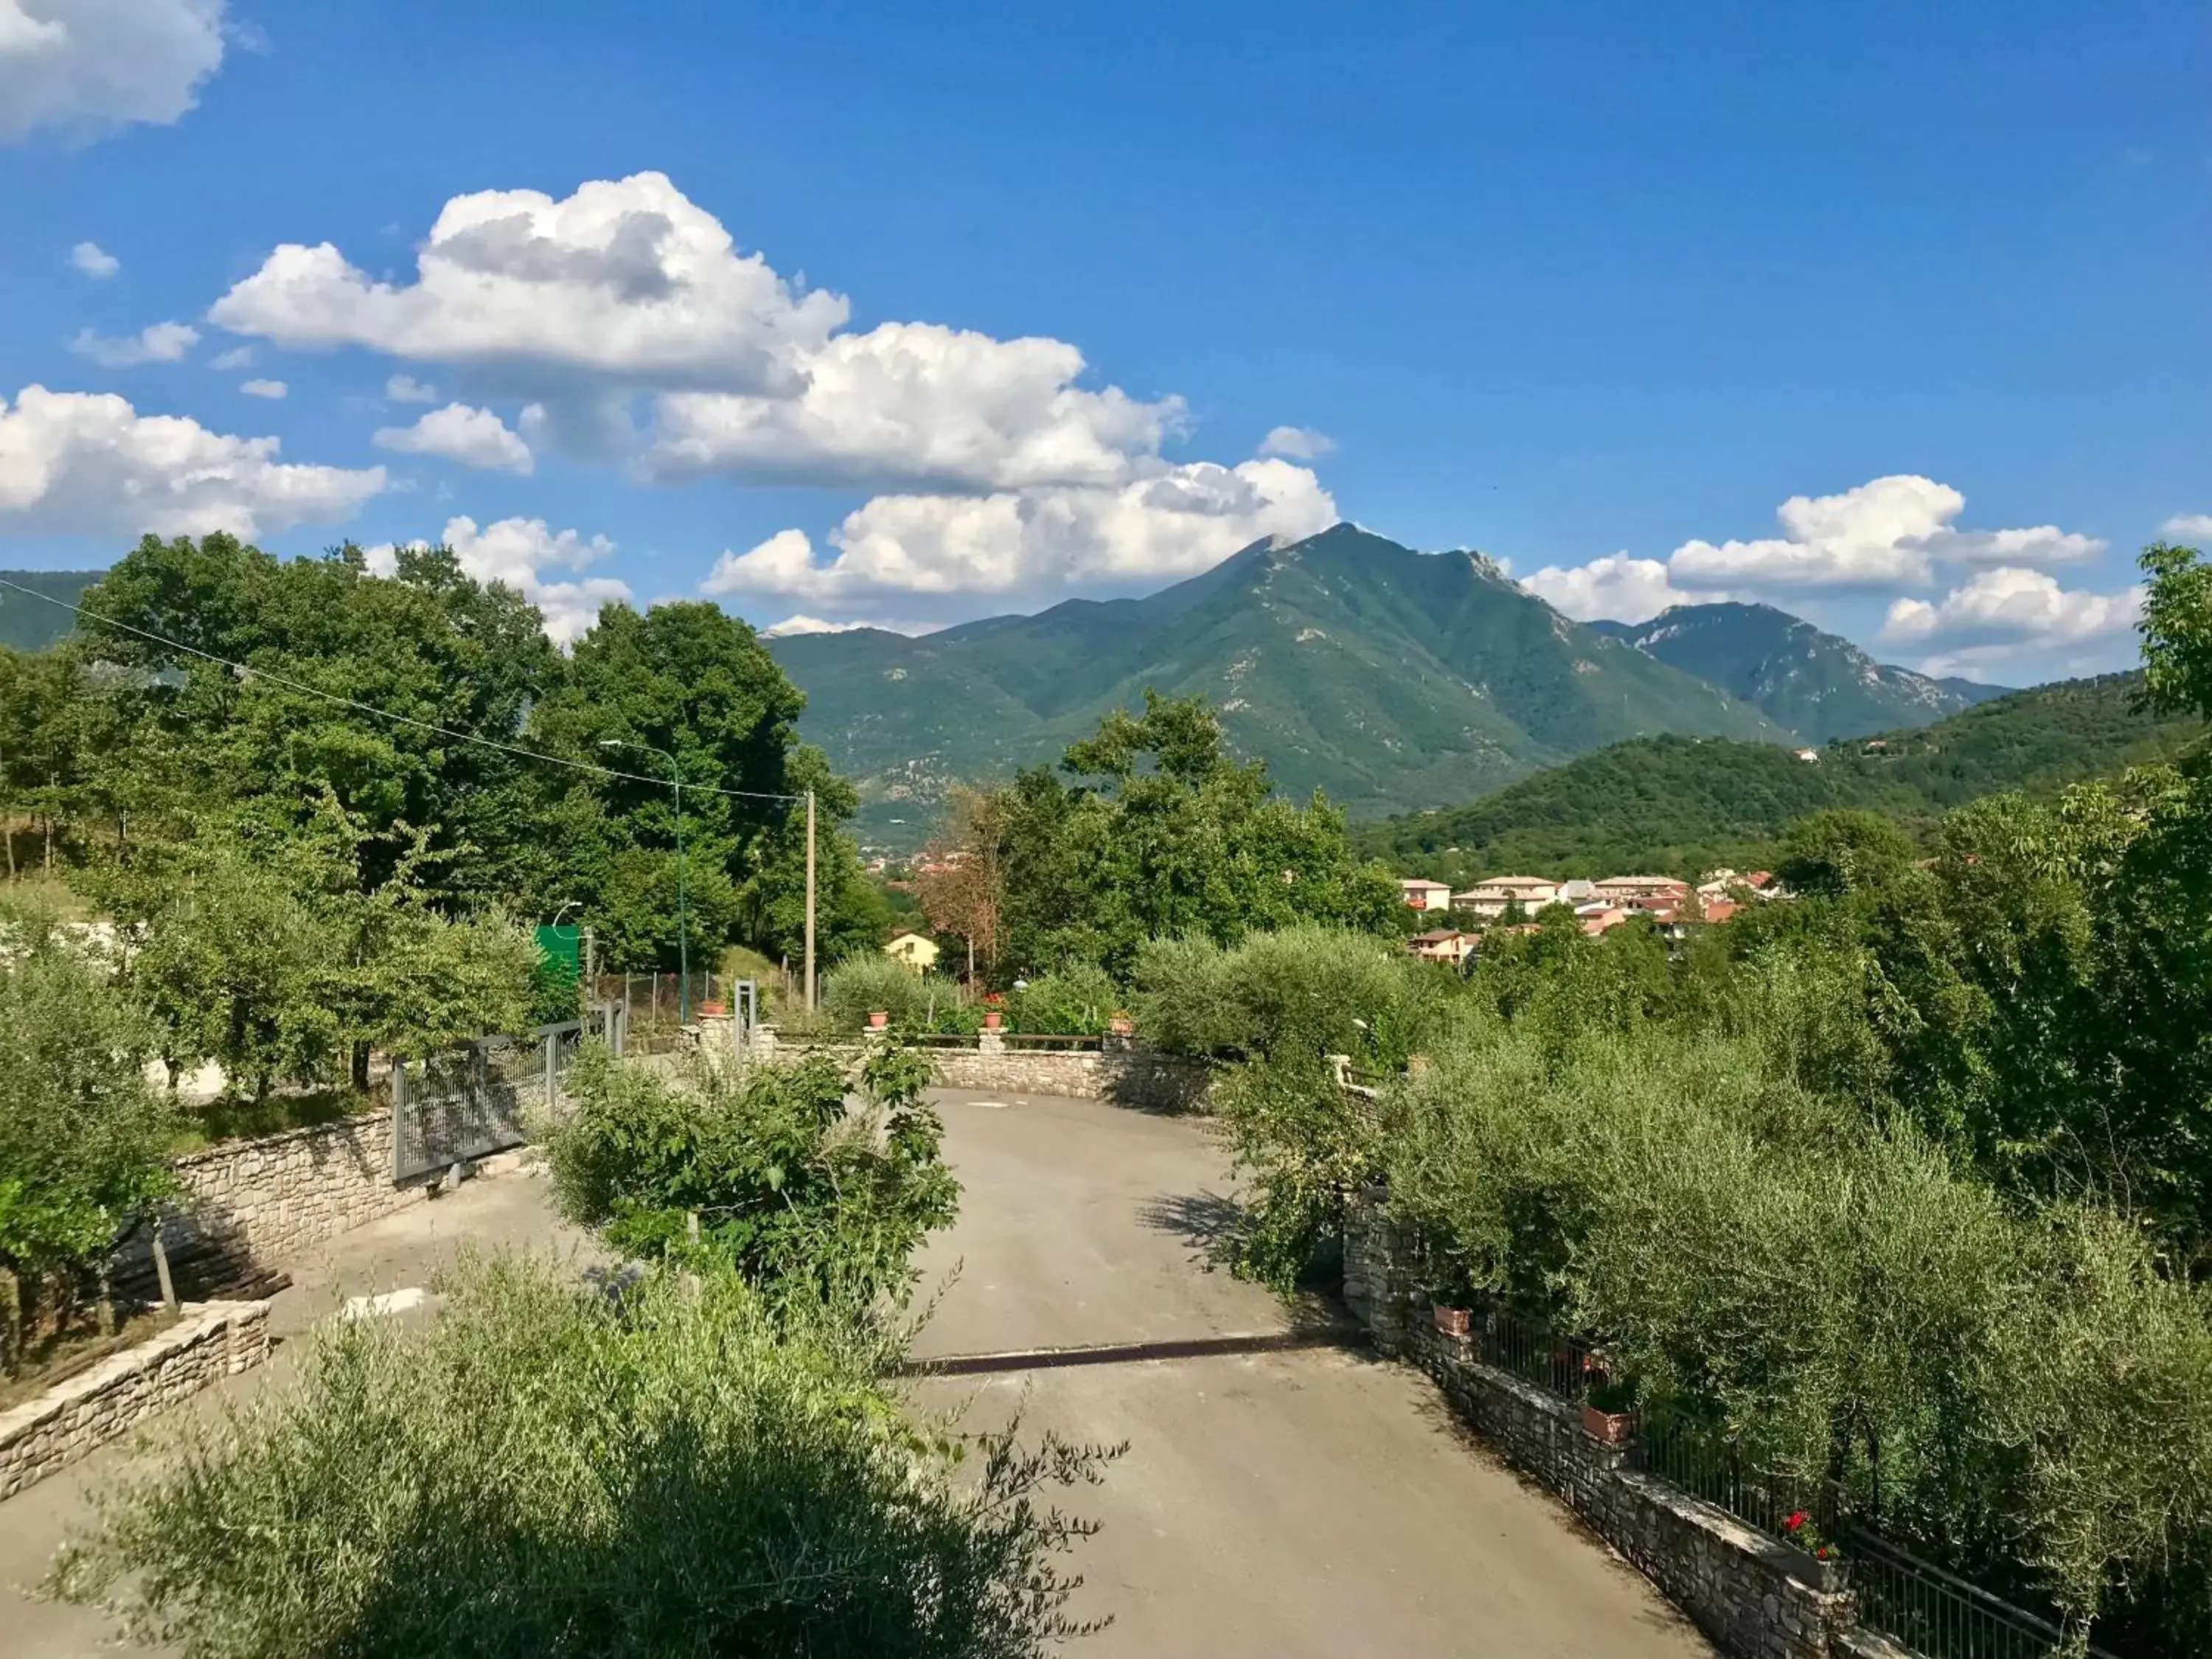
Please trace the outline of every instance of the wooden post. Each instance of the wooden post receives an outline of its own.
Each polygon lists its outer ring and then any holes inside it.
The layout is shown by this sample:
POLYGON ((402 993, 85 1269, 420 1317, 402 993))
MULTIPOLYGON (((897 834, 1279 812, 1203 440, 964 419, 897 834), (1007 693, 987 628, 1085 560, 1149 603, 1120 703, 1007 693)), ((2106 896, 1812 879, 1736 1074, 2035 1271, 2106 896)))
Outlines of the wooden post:
POLYGON ((806 793, 806 832, 805 919, 805 1006, 810 1012, 817 1007, 816 951, 816 793, 811 789, 806 793))
POLYGON ((152 1223, 152 1255, 164 1309, 173 1316, 180 1310, 162 1235, 162 1218, 157 1214, 152 1223))

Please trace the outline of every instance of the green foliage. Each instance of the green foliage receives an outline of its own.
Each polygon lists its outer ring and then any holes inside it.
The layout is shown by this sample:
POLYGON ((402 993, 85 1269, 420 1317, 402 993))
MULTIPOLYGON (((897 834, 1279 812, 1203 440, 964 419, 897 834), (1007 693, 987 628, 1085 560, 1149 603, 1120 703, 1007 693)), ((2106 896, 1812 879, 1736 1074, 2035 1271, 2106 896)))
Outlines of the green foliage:
POLYGON ((837 963, 823 978, 821 989, 821 1010, 839 1030, 855 1032, 867 1027, 870 1012, 880 1011, 890 1014, 891 1024, 902 1030, 928 1029, 937 1007, 957 1000, 959 993, 952 982, 933 975, 921 975, 878 949, 859 952, 837 963))
POLYGON ((1076 1632, 1060 1611, 1073 1584, 1056 1559, 1091 1529, 1044 1501, 1051 1488, 1097 1479, 1100 1455, 1048 1439, 1026 1454, 1009 1437, 984 1440, 979 1469, 961 1471, 948 1442, 908 1419, 877 1379, 896 1352, 835 1322, 775 1318, 733 1277, 653 1271, 616 1298, 566 1281, 550 1263, 520 1259, 469 1262, 441 1281, 441 1316, 420 1333, 377 1321, 325 1322, 299 1376, 210 1416, 187 1413, 173 1450, 101 1494, 94 1526, 56 1564, 47 1593, 112 1606, 139 1639, 206 1659, 335 1659, 335 1656, 809 1656, 1019 1659, 1076 1632))
POLYGON ((574 1114, 549 1126, 545 1144, 556 1206, 570 1221, 602 1229, 614 1247, 637 1256, 691 1255, 691 1217, 699 1224, 698 1254, 736 1267, 777 1306, 823 1301, 864 1314, 880 1296, 902 1302, 915 1281, 908 1258, 929 1231, 951 1223, 959 1188, 941 1158, 942 1123, 921 1096, 929 1077, 927 1057, 884 1045, 872 1050, 860 1076, 865 1109, 848 1113, 844 1074, 835 1060, 819 1055, 787 1066, 719 1066, 699 1058, 677 1079, 588 1047, 568 1073, 574 1114))
POLYGON ((1850 809, 1830 809, 1811 815, 1792 825, 1782 841, 1775 872, 1789 891, 1802 896, 1833 897, 1882 887, 1896 882, 1911 866, 1917 850, 1911 836, 1893 821, 1876 813, 1850 809))
POLYGON ((1111 977, 1094 964, 1077 963, 1039 976, 1010 995, 1007 1005, 1010 1028, 1024 1034, 1103 1036, 1124 996, 1111 977))
POLYGON ((1229 951, 1201 940, 1162 939, 1147 945, 1136 961, 1132 1009, 1140 1029, 1154 1045, 1172 1053, 1305 1062, 1334 1052, 1351 1055, 1362 1065, 1401 1067, 1454 1017, 1450 970, 1412 959, 1389 941, 1334 927, 1311 926, 1253 935, 1229 951))
POLYGON ((0 1266, 18 1277, 81 1274, 94 1269, 126 1226, 142 1218, 174 1185, 166 1159, 174 1118, 144 1080, 143 1067, 149 1036, 137 1010, 118 990, 94 943, 70 937, 41 909, 0 903, 0 1266))
POLYGON ((1920 730, 1893 731, 1875 740, 1831 743, 1809 763, 1772 744, 1659 736, 1622 744, 1551 769, 1462 807, 1421 813, 1364 828, 1355 836, 1363 851, 1391 860, 1402 873, 1425 873, 1461 884, 1507 870, 1589 878, 1639 870, 1692 877, 1716 867, 1771 867, 1778 842, 1792 823, 1826 808, 1880 811, 1918 835, 1930 832, 1939 813, 1990 793, 2017 788, 2047 798, 2072 783, 2177 752, 2203 730, 2202 719, 2176 705, 2160 714, 2139 706, 2142 676, 2130 674, 2064 683, 1994 699, 1920 730))
POLYGON ((1341 817, 1322 799, 1299 808, 1272 796, 1265 769, 1227 758, 1218 719, 1198 701, 1165 702, 1147 692, 1144 716, 1109 714, 1095 735, 1067 750, 1066 769, 1098 782, 1064 786, 1042 770, 1025 774, 975 817, 994 839, 990 846, 963 850, 999 873, 997 948, 991 967, 1001 981, 1084 962, 1125 974, 1147 940, 1189 934, 1230 944, 1249 932, 1316 921, 1380 928, 1395 924, 1396 890, 1385 872, 1352 858, 1341 817))

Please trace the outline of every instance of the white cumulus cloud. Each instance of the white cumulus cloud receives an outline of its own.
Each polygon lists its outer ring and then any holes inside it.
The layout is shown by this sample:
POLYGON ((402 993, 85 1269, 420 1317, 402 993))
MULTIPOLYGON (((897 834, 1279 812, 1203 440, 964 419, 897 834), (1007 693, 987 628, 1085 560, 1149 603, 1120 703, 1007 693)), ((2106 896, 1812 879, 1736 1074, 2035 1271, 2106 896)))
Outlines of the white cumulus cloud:
POLYGON ((2212 538, 2212 514, 2200 514, 2177 515, 2166 520, 2160 528, 2163 536, 2182 538, 2212 538))
POLYGON ((252 366, 257 358, 256 349, 251 346, 240 346, 220 352, 208 361, 210 369, 220 372, 230 372, 252 366))
POLYGON ((2050 526, 1986 531, 1955 529, 1952 523, 1965 508, 1965 496, 1951 487, 1917 475, 1893 475, 1829 496, 1793 496, 1778 510, 1783 537, 1715 544, 1698 538, 1686 543, 1669 556, 1669 574, 1678 586, 1707 588, 1738 586, 1768 591, 1868 588, 1930 583, 1937 564, 2033 566, 2081 562, 2103 552, 2104 542, 2050 526))
POLYGON ((410 427, 380 428, 373 436, 377 446, 402 453, 435 455, 477 468, 504 470, 528 475, 534 468, 534 459, 529 446, 493 412, 455 402, 425 414, 410 427))
POLYGON ((87 328, 70 341, 70 349, 106 368, 119 368, 179 362, 199 342, 199 332, 189 325, 168 321, 150 325, 135 336, 103 337, 87 328))
POLYGON ((221 326, 293 349, 367 348, 408 361, 469 366, 505 382, 538 386, 578 381, 632 387, 759 390, 797 386, 797 360, 818 348, 848 315, 842 297, 797 291, 757 255, 740 254, 719 221, 689 201, 663 174, 646 173, 619 180, 587 182, 561 201, 535 191, 487 191, 449 199, 418 253, 413 283, 380 282, 350 264, 334 245, 283 244, 213 306, 209 317, 221 326))
POLYGON ((170 124, 192 107, 198 88, 219 69, 225 51, 224 0, 0 0, 0 141, 19 140, 40 127, 54 127, 74 136, 92 137, 135 123, 170 124))
POLYGON ((865 333, 836 335, 802 359, 805 380, 797 387, 776 393, 676 393, 660 399, 659 432, 645 464, 663 477, 717 471, 756 482, 1010 489, 1050 483, 1120 484, 1185 422, 1179 398, 1145 404, 1112 387, 1092 392, 1073 384, 1085 365, 1079 349, 1061 341, 1034 337, 1007 341, 929 324, 887 323, 865 333))
POLYGON ((12 406, 0 398, 0 526, 14 532, 132 537, 145 533, 204 535, 222 529, 247 538, 301 524, 343 520, 387 484, 383 467, 358 470, 280 462, 278 439, 219 434, 185 417, 140 416, 127 400, 118 395, 52 392, 36 385, 25 387, 12 406))
POLYGON ((2030 661, 2062 673, 2112 666, 2121 641, 2130 641, 2141 615, 2146 591, 2140 586, 2106 594, 2065 589, 2047 572, 2002 566, 1978 572, 1936 602, 1905 597, 1892 603, 1881 635, 1884 642, 1930 651, 1926 670, 1936 674, 2002 671, 2008 665, 2030 661))
POLYGON ((1522 579, 1522 585, 1569 617, 1582 621, 1606 618, 1628 623, 1642 623, 1672 605, 1717 597, 1711 594, 1690 594, 1670 586, 1668 565, 1658 560, 1638 558, 1621 551, 1577 567, 1547 566, 1522 579))
POLYGON ((838 609, 852 609, 890 596, 1041 593, 1077 584, 1117 584, 1187 577, 1261 538, 1295 539, 1318 532, 1338 519, 1334 501, 1310 471, 1275 459, 1255 459, 1231 468, 1208 463, 1182 465, 1114 489, 1054 487, 977 496, 920 495, 878 496, 848 515, 828 537, 829 557, 817 562, 811 538, 799 529, 785 530, 743 554, 725 551, 702 586, 708 594, 774 596, 838 609))
POLYGON ((436 401, 438 394, 434 387, 404 374, 389 376, 386 384, 385 395, 389 400, 398 403, 429 403, 436 401))
POLYGON ((1320 460, 1335 451, 1337 445, 1328 434, 1313 428, 1284 425, 1271 428, 1259 446, 1259 454, 1304 461, 1320 460))
POLYGON ((272 400, 281 400, 288 395, 289 388, 285 381, 266 379, 251 379, 241 383, 240 389, 244 394, 272 400))
MULTIPOLYGON (((568 645, 589 630, 605 605, 629 602, 634 595, 627 584, 614 578, 550 579, 548 570, 578 571, 613 554, 616 545, 602 534, 586 538, 573 529, 553 531, 544 520, 513 517, 481 526, 470 516, 455 516, 446 523, 440 540, 453 550, 463 570, 480 581, 503 583, 540 608, 548 636, 559 644, 568 645)), ((375 574, 389 575, 397 568, 397 547, 388 544, 366 550, 368 567, 375 574)))
POLYGON ((757 629, 762 638, 777 638, 848 632, 877 625, 865 621, 832 621, 799 613, 757 629))
MULTIPOLYGON (((120 270, 120 261, 103 250, 94 241, 78 242, 71 250, 70 263, 79 272, 95 280, 102 280, 113 276, 120 270)), ((0 7, 4 7, 7 0, 0 0, 0 7)))

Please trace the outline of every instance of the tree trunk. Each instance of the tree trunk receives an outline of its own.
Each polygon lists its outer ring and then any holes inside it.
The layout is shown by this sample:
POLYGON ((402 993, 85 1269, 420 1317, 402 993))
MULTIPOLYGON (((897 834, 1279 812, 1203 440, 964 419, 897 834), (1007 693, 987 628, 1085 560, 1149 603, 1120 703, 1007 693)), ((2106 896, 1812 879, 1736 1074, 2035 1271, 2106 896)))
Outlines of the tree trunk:
POLYGON ((22 1349, 23 1310, 20 1280, 14 1270, 0 1267, 0 1366, 9 1379, 20 1376, 22 1349))
POLYGON ((98 1328, 102 1337, 114 1336, 117 1328, 116 1312, 109 1267, 104 1261, 99 1268, 97 1310, 98 1328))
POLYGON ((350 1066, 352 1086, 358 1092, 366 1093, 370 1086, 370 1045, 366 1041, 355 1042, 351 1047, 350 1066))

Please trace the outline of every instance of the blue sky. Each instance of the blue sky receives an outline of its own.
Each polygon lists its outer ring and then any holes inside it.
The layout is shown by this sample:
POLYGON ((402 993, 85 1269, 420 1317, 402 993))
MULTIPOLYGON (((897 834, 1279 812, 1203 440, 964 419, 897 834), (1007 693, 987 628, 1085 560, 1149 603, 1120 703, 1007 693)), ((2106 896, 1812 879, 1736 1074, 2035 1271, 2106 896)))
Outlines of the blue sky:
POLYGON ((605 597, 712 594, 755 622, 924 625, 1174 580, 1251 540, 1350 518, 1416 547, 1481 546, 1573 614, 1639 616, 1678 599, 1765 597, 1908 662, 2016 683, 2132 659, 2132 552, 2166 527, 2212 542, 2211 36, 2201 4, 1700 8, 1248 5, 813 5, 0 0, 1 565, 99 565, 145 530, 238 526, 283 553, 450 535, 477 569, 522 583, 571 634, 605 597))

